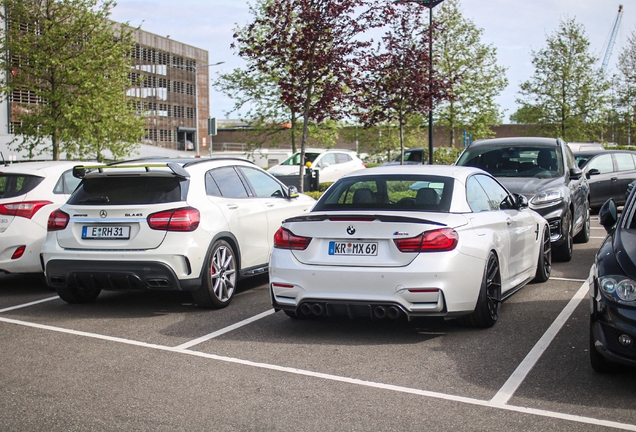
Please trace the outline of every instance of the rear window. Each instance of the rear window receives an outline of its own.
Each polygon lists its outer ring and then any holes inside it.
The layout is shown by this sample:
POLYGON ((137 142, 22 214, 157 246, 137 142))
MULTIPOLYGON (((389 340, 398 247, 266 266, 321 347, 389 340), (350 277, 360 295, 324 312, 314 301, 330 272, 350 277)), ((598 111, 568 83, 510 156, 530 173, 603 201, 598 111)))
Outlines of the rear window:
POLYGON ((382 176, 364 176, 341 179, 328 189, 316 204, 313 211, 336 210, 336 211, 361 210, 431 211, 442 212, 449 212, 454 182, 452 178, 436 176, 408 175, 384 175, 382 176))
POLYGON ((26 194, 32 190, 43 181, 43 178, 37 176, 21 174, 12 174, 2 173, 0 176, 0 198, 10 198, 26 194))
POLYGON ((175 177, 161 177, 147 176, 127 177, 103 177, 85 178, 73 194, 69 200, 69 204, 94 205, 105 205, 147 204, 177 202, 185 200, 185 188, 188 181, 175 177))

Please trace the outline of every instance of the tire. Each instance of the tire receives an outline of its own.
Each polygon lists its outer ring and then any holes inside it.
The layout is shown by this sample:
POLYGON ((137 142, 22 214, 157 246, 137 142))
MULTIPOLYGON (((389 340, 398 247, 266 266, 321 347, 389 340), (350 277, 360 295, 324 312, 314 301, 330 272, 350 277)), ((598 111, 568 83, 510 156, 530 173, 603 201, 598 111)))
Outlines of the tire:
POLYGON ((84 288, 65 286, 67 287, 56 287, 55 289, 57 293, 60 298, 68 303, 77 304, 89 303, 95 300, 101 292, 101 289, 97 288, 84 288))
POLYGON ((539 254, 536 273, 533 282, 541 283, 546 281, 549 279, 551 272, 551 264, 552 260, 551 243, 549 227, 545 225, 543 232, 542 240, 540 245, 539 254))
POLYGON ((575 243, 585 243, 589 242, 590 238, 591 223, 590 218, 591 220, 591 212, 588 206, 586 210, 587 212, 586 219, 580 232, 573 239, 575 243))
POLYGON ((589 342, 590 363, 593 370, 598 373, 606 373, 614 371, 614 365, 610 362, 597 351, 595 347, 592 329, 592 324, 590 321, 589 342))
POLYGON ((566 232, 565 238, 565 242, 557 248, 554 252, 554 257, 563 262, 568 262, 572 259, 573 251, 572 223, 572 216, 569 210, 566 216, 562 223, 562 230, 566 232), (563 225, 567 225, 565 230, 563 230, 563 225))
POLYGON ((217 240, 213 246, 205 267, 205 273, 201 287, 192 292, 193 299, 200 307, 217 309, 225 307, 229 305, 233 297, 235 291, 237 276, 237 262, 234 250, 230 244, 223 240, 217 240))
POLYGON ((491 251, 486 262, 479 295, 475 309, 473 313, 467 316, 460 318, 460 324, 472 327, 481 328, 487 328, 491 327, 497 322, 501 299, 501 279, 498 260, 495 254, 491 251))

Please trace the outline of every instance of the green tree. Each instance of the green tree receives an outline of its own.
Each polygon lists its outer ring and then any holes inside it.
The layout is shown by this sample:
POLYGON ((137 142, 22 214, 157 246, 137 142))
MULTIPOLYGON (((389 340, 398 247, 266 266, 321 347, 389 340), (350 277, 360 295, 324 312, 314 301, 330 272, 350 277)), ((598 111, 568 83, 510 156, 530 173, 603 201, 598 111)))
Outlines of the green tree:
POLYGON ((614 118, 617 122, 617 132, 624 137, 621 144, 632 145, 633 143, 632 137, 636 131, 636 121, 635 117, 636 109, 636 31, 632 31, 625 46, 619 55, 617 67, 618 71, 615 82, 614 89, 614 118))
POLYGON ((103 159, 107 150, 115 159, 129 154, 144 133, 144 120, 137 114, 131 101, 126 96, 126 91, 130 86, 131 59, 128 55, 134 46, 131 29, 124 25, 117 25, 108 19, 114 2, 94 0, 0 0, 0 16, 7 24, 0 38, 0 65, 6 77, 0 83, 0 92, 9 99, 14 93, 27 94, 30 102, 38 103, 18 104, 12 111, 12 121, 16 123, 14 144, 18 150, 27 150, 31 156, 50 150, 54 160, 58 160, 64 151, 69 158, 89 158, 103 159))
POLYGON ((535 70, 531 78, 520 85, 520 96, 516 101, 521 105, 515 116, 518 120, 522 120, 527 116, 536 121, 538 131, 544 135, 558 136, 568 141, 583 141, 598 140, 605 125, 603 120, 609 84, 602 76, 599 68, 595 67, 597 60, 589 51, 590 44, 583 27, 572 19, 564 19, 556 32, 546 38, 547 46, 537 51, 532 51, 532 60, 535 70))
POLYGON ((436 124, 447 126, 449 131, 451 146, 455 145, 457 133, 467 129, 475 139, 491 137, 495 134, 490 127, 501 123, 502 113, 495 99, 508 85, 505 68, 497 64, 497 52, 495 47, 482 43, 483 29, 477 28, 473 21, 463 16, 460 0, 446 0, 441 6, 439 13, 435 17, 438 27, 434 35, 434 61, 436 73, 448 80, 452 98, 435 107, 436 124))

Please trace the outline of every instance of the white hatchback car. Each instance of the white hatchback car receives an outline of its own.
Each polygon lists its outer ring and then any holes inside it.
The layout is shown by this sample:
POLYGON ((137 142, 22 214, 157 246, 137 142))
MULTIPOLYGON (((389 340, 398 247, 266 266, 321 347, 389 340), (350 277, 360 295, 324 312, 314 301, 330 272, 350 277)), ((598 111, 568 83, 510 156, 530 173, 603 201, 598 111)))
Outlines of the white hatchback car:
POLYGON ((11 273, 42 273, 42 266, 40 260, 40 250, 46 236, 47 219, 50 213, 65 203, 80 181, 72 175, 72 167, 82 162, 63 161, 49 161, 45 162, 23 162, 0 166, 0 272, 11 273))
POLYGON ((315 202, 311 197, 298 194, 252 163, 241 159, 208 159, 156 160, 113 164, 91 171, 89 167, 76 167, 75 173, 82 181, 67 203, 49 216, 47 240, 41 249, 47 283, 68 303, 82 303, 94 300, 102 290, 174 290, 191 291, 197 304, 203 307, 225 307, 231 302, 238 277, 266 273, 274 234, 284 219, 307 211, 315 202))
MULTIPOLYGON (((305 154, 305 163, 310 163, 311 169, 318 172, 318 178, 319 182, 334 182, 345 174, 358 170, 366 168, 366 165, 358 157, 355 152, 347 150, 323 149, 306 149, 305 154)), ((300 152, 296 152, 283 162, 270 168, 268 172, 276 176, 299 175, 300 157, 300 152)))
POLYGON ((292 317, 335 316, 385 318, 437 316, 458 317, 468 325, 489 328, 497 321, 500 302, 532 280, 544 281, 549 278, 551 267, 550 231, 546 220, 530 208, 525 197, 511 194, 492 176, 477 168, 447 166, 411 165, 372 168, 345 176, 331 186, 308 214, 285 220, 275 236, 269 271, 272 306, 292 317))

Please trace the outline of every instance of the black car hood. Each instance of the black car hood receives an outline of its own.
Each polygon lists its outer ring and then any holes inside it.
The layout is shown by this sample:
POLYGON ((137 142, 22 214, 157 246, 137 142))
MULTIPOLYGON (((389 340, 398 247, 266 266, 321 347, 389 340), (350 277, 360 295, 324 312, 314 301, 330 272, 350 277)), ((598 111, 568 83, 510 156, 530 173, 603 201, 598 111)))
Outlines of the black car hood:
POLYGON ((560 189, 563 185, 563 177, 551 178, 521 177, 504 177, 498 176, 497 180, 503 184, 510 192, 523 195, 530 199, 535 195, 540 192, 552 189, 560 189))
POLYGON ((634 259, 636 259, 636 230, 631 230, 617 229, 614 235, 614 241, 613 248, 616 259, 618 263, 623 270, 626 276, 630 277, 632 279, 636 280, 636 265, 634 259))

